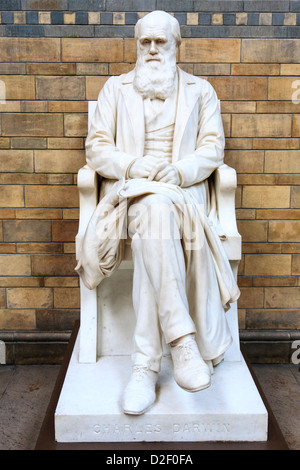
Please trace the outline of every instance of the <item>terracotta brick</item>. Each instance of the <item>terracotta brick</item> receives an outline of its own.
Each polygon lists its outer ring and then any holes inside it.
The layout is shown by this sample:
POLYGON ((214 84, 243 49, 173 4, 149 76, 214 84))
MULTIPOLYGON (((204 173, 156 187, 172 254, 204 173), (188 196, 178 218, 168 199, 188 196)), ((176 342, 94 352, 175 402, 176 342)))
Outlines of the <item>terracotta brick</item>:
POLYGON ((282 286, 289 287, 297 286, 297 282, 296 278, 289 276, 270 276, 262 277, 264 276, 260 276, 258 277, 253 277, 253 285, 255 286, 274 287, 278 287, 282 286))
POLYGON ((11 148, 20 149, 27 149, 31 150, 38 149, 46 148, 47 146, 47 139, 43 137, 14 137, 12 138, 11 139, 11 148))
MULTIPOLYGON (((116 66, 119 64, 92 63, 81 63, 83 64, 78 63, 77 65, 76 63, 76 71, 77 75, 91 75, 95 76, 104 75, 108 75, 108 71, 109 67, 116 66)), ((116 74, 111 74, 114 75, 116 74)))
MULTIPOLYGON (((48 209, 44 208, 38 209, 30 209, 24 208, 26 209, 16 209, 16 218, 19 219, 58 219, 62 218, 62 210, 60 209, 48 209)), ((4 217, 7 218, 9 217, 4 217)))
POLYGON ((300 165, 300 150, 284 150, 280 151, 266 151, 265 160, 265 171, 268 173, 299 173, 300 165))
POLYGON ((63 219, 75 220, 79 220, 79 209, 63 209, 63 219))
POLYGON ((42 220, 8 220, 3 222, 3 235, 4 241, 10 242, 27 241, 33 242, 40 241, 51 241, 51 222, 42 220))
POLYGON ((300 144, 300 140, 298 139, 286 138, 279 138, 275 139, 269 138, 263 138, 255 139, 254 137, 253 142, 253 149, 272 149, 277 150, 284 149, 282 150, 293 149, 298 149, 300 144))
POLYGON ((25 172, 25 173, 33 171, 33 151, 29 150, 0 150, 0 164, 2 172, 25 172))
POLYGON ((280 69, 280 65, 278 64, 232 64, 231 69, 232 76, 233 75, 251 75, 256 76, 263 75, 267 76, 274 75, 279 75, 280 69))
MULTIPOLYGON (((292 135, 294 137, 300 137, 300 115, 294 115, 293 118, 292 135)), ((295 104, 294 106, 296 106, 295 104)))
POLYGON ((291 101, 280 101, 277 100, 273 101, 265 101, 257 102, 257 112, 260 113, 275 113, 273 114, 280 113, 289 113, 291 114, 300 112, 300 106, 299 106, 295 104, 291 101))
POLYGON ((237 220, 254 219, 255 219, 255 209, 239 209, 237 210, 236 211, 236 216, 237 220))
POLYGON ((20 113, 16 114, 12 113, 13 114, 3 114, 2 119, 2 135, 5 136, 31 136, 29 137, 38 136, 44 137, 51 136, 57 136, 55 137, 63 136, 63 117, 61 114, 37 113, 20 113))
POLYGON ((31 64, 27 64, 27 75, 51 75, 55 76, 60 75, 74 75, 76 72, 76 64, 72 63, 65 63, 67 64, 59 63, 39 63, 37 64, 33 63, 31 64))
POLYGON ((92 63, 97 62, 103 63, 104 62, 123 62, 123 39, 115 38, 62 38, 62 62, 88 62, 92 63))
POLYGON ((296 243, 286 243, 282 244, 282 253, 292 253, 290 254, 300 253, 300 244, 296 243))
POLYGON ((269 241, 276 242, 276 241, 285 242, 300 242, 300 220, 271 220, 269 223, 269 241))
POLYGON ((291 275, 291 255, 275 254, 250 254, 245 256, 245 275, 252 275, 256 276, 260 275, 264 276, 269 275, 291 275))
POLYGON ((17 249, 18 253, 47 253, 51 254, 56 253, 62 253, 63 251, 63 247, 61 243, 35 243, 29 242, 31 243, 17 243, 17 249))
POLYGON ((272 174, 249 174, 243 173, 245 174, 238 174, 237 176, 238 184, 243 185, 271 185, 276 184, 276 175, 272 174))
POLYGON ((64 253, 76 253, 76 246, 74 242, 66 242, 68 243, 64 243, 64 253))
POLYGON ((0 185, 0 206, 3 207, 23 207, 24 205, 24 201, 23 188, 22 186, 14 185, 0 185))
POLYGON ((225 77, 215 76, 209 78, 209 81, 215 89, 220 100, 262 100, 267 99, 268 79, 264 77, 233 77, 235 76, 225 77))
MULTIPOLYGON (((135 63, 137 58, 137 51, 136 44, 136 40, 131 38, 126 38, 124 42, 124 62, 128 63, 135 63)), ((118 61, 121 62, 123 61, 118 61)))
POLYGON ((291 137, 291 115, 267 114, 245 114, 243 115, 232 115, 232 137, 291 137))
POLYGON ((290 308, 299 308, 300 302, 300 287, 276 287, 272 288, 265 288, 265 301, 264 308, 277 308, 281 309, 290 308))
POLYGON ((86 79, 86 98, 88 101, 93 100, 97 100, 99 93, 107 80, 110 77, 106 76, 87 76, 86 79))
POLYGON ((247 150, 252 149, 252 139, 248 138, 242 139, 244 138, 227 138, 225 144, 225 149, 228 150, 247 150))
POLYGON ((297 255, 293 255, 292 260, 292 275, 296 275, 299 276, 300 274, 300 256, 298 253, 297 255))
POLYGON ((47 177, 47 183, 51 185, 65 185, 67 184, 72 185, 73 183, 73 175, 71 174, 66 174, 62 173, 64 174, 49 174, 47 177))
POLYGON ((256 102, 254 101, 226 101, 226 100, 221 102, 221 109, 222 113, 229 113, 240 114, 255 113, 256 111, 256 102))
POLYGON ((20 276, 16 277, 11 276, 7 277, 2 276, 4 277, 0 277, 0 285, 3 287, 42 287, 43 285, 43 279, 41 278, 29 276, 25 277, 20 276))
POLYGON ((290 203, 290 187, 286 186, 245 186, 243 189, 243 198, 242 202, 244 208, 284 208, 289 207, 290 203))
POLYGON ((276 174, 276 184, 281 185, 299 185, 300 183, 300 174, 276 174))
POLYGON ((57 308, 79 308, 80 306, 80 292, 79 288, 54 288, 54 307, 57 308))
POLYGON ((48 148, 51 149, 84 149, 84 142, 83 138, 48 138, 48 148))
POLYGON ((11 37, 4 38, 0 38, 0 62, 60 62, 60 38, 25 38, 21 37, 17 38, 11 37))
POLYGON ((237 222, 238 230, 242 237, 243 242, 263 242, 267 241, 267 231, 268 227, 267 222, 262 221, 250 220, 238 220, 237 222))
POLYGON ((74 100, 74 96, 78 100, 85 100, 85 81, 84 77, 62 76, 56 77, 52 77, 45 76, 41 77, 36 77, 36 89, 37 99, 52 100, 74 100))
POLYGON ((9 149, 10 147, 10 139, 8 138, 1 138, 0 136, 0 149, 9 149))
POLYGON ((269 77, 269 85, 268 96, 269 100, 286 100, 288 101, 293 99, 292 95, 295 91, 292 86, 295 81, 295 77, 269 77))
POLYGON ((53 208, 58 207, 79 207, 78 194, 78 190, 76 186, 36 186, 34 185, 25 187, 25 199, 27 207, 49 207, 53 208))
POLYGON ((78 287, 79 285, 79 278, 76 273, 76 277, 69 277, 71 276, 65 277, 61 276, 55 277, 49 277, 44 278, 44 281, 45 287, 78 287))
POLYGON ((239 299, 239 308, 262 308, 264 305, 264 290, 265 289, 256 287, 257 288, 249 287, 240 287, 241 295, 239 299))
POLYGON ((56 255, 32 255, 32 275, 37 276, 55 276, 60 275, 67 276, 71 276, 76 274, 74 270, 76 264, 76 260, 74 255, 64 254, 60 254, 56 255))
POLYGON ((15 217, 15 209, 7 209, 9 208, 1 209, 0 207, 0 219, 14 219, 15 217))
POLYGON ((270 209, 266 209, 268 210, 257 210, 256 213, 256 218, 259 219, 300 219, 300 210, 298 209, 278 209, 274 210, 270 209))
POLYGON ((67 137, 82 137, 80 136, 86 137, 88 130, 88 119, 87 114, 66 114, 64 117, 64 135, 67 137))
POLYGON ((28 112, 34 112, 38 113, 43 112, 47 112, 48 108, 48 105, 46 101, 22 101, 21 104, 21 112, 27 113, 28 112))
POLYGON ((85 150, 36 150, 34 158, 35 158, 35 171, 43 173, 76 173, 85 163, 85 150))
POLYGON ((195 65, 194 63, 194 70, 189 73, 191 73, 200 76, 222 75, 230 75, 230 64, 225 63, 223 64, 214 64, 206 63, 200 64, 196 63, 195 65))
POLYGON ((286 75, 299 76, 300 74, 300 64, 281 64, 280 69, 280 75, 286 75))
POLYGON ((49 112, 56 112, 61 113, 59 112, 68 113, 87 113, 88 111, 88 103, 85 101, 63 101, 59 100, 61 101, 49 101, 48 104, 48 108, 49 112))
POLYGON ((182 62, 211 62, 213 63, 240 62, 240 39, 222 38, 192 38, 194 39, 187 38, 183 40, 179 50, 179 60, 182 62))
POLYGON ((225 150, 225 163, 232 167, 239 173, 250 173, 263 172, 264 166, 264 151, 240 150, 225 150))
POLYGON ((297 39, 271 39, 266 38, 262 39, 242 39, 241 54, 241 62, 260 63, 286 63, 290 64, 294 63, 298 63, 298 58, 300 54, 300 41, 297 39))
POLYGON ((73 242, 75 241, 75 237, 78 231, 78 223, 77 221, 69 220, 67 220, 62 221, 53 221, 52 226, 52 240, 58 242, 73 242))
POLYGON ((262 253, 267 254, 272 254, 281 253, 281 244, 279 243, 256 243, 258 242, 252 243, 254 242, 247 243, 243 242, 243 253, 246 254, 257 254, 262 253))
POLYGON ((0 276, 30 276, 31 272, 31 267, 30 256, 24 255, 16 255, 12 254, 8 255, 3 254, 0 258, 0 276))
POLYGON ((6 100, 31 100, 35 99, 35 86, 34 77, 30 76, 23 75, 17 76, 5 75, 7 76, 0 76, 0 80, 4 82, 6 87, 6 100))
POLYGON ((15 112, 19 113, 21 109, 21 102, 19 101, 11 101, 7 100, 6 102, 2 104, 0 102, 0 112, 3 113, 15 113, 15 112))
POLYGON ((36 328, 36 313, 34 309, 7 309, 3 310, 0 310, 0 328, 3 330, 31 330, 36 328))
POLYGON ((27 185, 32 184, 46 184, 46 175, 31 174, 21 173, 0 173, 0 183, 3 184, 8 184, 10 185, 15 184, 19 184, 19 185, 23 184, 27 185))
POLYGON ((295 187, 291 188, 291 207, 294 208, 300 208, 300 187, 295 187))
POLYGON ((7 288, 7 302, 8 308, 49 308, 53 307, 53 293, 51 288, 7 288))

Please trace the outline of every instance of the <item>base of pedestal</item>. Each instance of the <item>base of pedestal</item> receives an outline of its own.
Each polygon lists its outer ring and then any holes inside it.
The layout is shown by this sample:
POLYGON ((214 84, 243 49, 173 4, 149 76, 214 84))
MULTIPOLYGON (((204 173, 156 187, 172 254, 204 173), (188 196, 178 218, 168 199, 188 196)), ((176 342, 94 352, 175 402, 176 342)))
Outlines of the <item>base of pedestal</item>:
POLYGON ((172 372, 172 364, 169 356, 163 357, 162 366, 157 385, 157 398, 155 403, 147 413, 139 416, 131 416, 123 414, 121 404, 123 391, 131 373, 131 358, 127 356, 103 356, 94 364, 79 364, 78 359, 79 340, 77 337, 55 413, 55 438, 57 442, 151 442, 194 442, 223 441, 268 441, 268 413, 255 384, 245 361, 234 362, 224 361, 215 368, 210 388, 196 393, 190 393, 183 390, 175 383, 172 372))

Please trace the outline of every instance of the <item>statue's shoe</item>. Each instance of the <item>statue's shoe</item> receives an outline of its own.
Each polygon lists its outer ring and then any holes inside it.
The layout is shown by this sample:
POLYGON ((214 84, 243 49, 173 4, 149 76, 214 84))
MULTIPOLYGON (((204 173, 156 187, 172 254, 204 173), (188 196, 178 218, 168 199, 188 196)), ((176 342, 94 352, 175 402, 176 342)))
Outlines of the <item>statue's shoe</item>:
POLYGON ((156 397, 155 389, 158 375, 158 373, 151 370, 146 367, 140 366, 134 366, 132 375, 124 391, 123 398, 123 411, 125 414, 138 415, 142 414, 148 410, 152 406, 155 401, 156 397))
POLYGON ((193 336, 189 335, 179 342, 170 348, 174 369, 174 378, 178 385, 185 390, 191 392, 196 392, 204 389, 210 386, 211 380, 210 381, 211 375, 210 368, 206 363, 201 356, 196 342, 193 336))

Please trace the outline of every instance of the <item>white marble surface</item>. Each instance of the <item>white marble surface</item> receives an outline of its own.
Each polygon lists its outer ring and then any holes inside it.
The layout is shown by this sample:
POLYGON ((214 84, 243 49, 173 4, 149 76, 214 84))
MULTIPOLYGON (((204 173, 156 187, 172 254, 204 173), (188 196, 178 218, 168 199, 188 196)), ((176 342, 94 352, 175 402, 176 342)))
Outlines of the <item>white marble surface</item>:
POLYGON ((140 416, 128 416, 123 413, 121 407, 122 393, 129 377, 131 363, 130 356, 106 356, 101 358, 94 364, 82 364, 78 362, 78 352, 79 340, 77 339, 55 415, 55 423, 56 441, 61 442, 95 442, 174 441, 267 441, 267 412, 248 369, 244 361, 224 361, 215 370, 210 388, 196 393, 188 393, 178 387, 173 378, 171 360, 168 356, 164 357, 157 387, 157 400, 148 412, 140 416))

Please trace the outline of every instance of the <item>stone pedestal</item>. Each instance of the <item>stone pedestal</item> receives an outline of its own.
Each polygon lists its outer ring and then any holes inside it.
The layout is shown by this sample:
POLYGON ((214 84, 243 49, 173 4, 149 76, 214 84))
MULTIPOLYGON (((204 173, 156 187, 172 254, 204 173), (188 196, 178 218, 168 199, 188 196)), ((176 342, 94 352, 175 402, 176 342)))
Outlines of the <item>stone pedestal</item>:
POLYGON ((131 372, 131 356, 110 356, 100 357, 95 364, 83 364, 78 362, 79 350, 79 336, 76 341, 55 413, 55 439, 59 442, 127 442, 154 441, 167 442, 242 441, 267 441, 268 414, 266 409, 246 364, 243 359, 239 361, 225 361, 216 367, 210 388, 196 393, 189 393, 178 387, 173 378, 171 360, 169 356, 164 356, 157 386, 157 401, 148 412, 140 416, 131 416, 123 414, 121 407, 122 393, 131 372))

